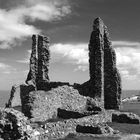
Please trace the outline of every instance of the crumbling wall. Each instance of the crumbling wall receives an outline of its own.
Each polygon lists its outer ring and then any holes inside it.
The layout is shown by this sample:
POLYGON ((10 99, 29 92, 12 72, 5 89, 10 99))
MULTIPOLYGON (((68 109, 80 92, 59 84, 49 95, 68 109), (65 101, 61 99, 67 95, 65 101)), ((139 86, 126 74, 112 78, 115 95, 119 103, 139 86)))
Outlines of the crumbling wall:
POLYGON ((116 64, 116 55, 115 51, 112 46, 109 38, 109 34, 105 25, 104 27, 104 94, 105 108, 108 109, 118 109, 120 108, 121 96, 121 78, 118 70, 116 64))
POLYGON ((12 86, 12 87, 9 100, 8 101, 6 104, 6 107, 14 107, 12 108, 20 106, 21 108, 21 104, 20 91, 20 85, 16 85, 12 86))
POLYGON ((34 140, 41 134, 36 130, 35 130, 31 127, 30 122, 29 122, 27 117, 26 117, 20 112, 11 108, 9 109, 10 108, 3 109, 5 108, 0 108, 0 137, 4 139, 5 140, 20 140, 18 139, 26 140, 24 139, 29 140, 34 139, 34 140))
POLYGON ((32 51, 30 61, 30 70, 27 77, 26 82, 27 83, 29 84, 33 84, 36 88, 37 89, 41 89, 42 86, 40 86, 44 83, 49 82, 49 78, 48 74, 49 66, 50 53, 49 48, 49 41, 48 37, 43 36, 39 35, 33 35, 32 38, 32 51))
POLYGON ((99 106, 98 102, 91 98, 82 96, 79 94, 78 90, 75 89, 71 86, 66 85, 62 86, 59 86, 48 91, 38 90, 40 91, 25 92, 21 97, 22 101, 22 105, 23 113, 33 121, 38 121, 36 122, 45 121, 51 119, 64 118, 68 117, 66 118, 76 118, 77 116, 81 117, 86 116, 100 112, 103 109, 99 106))
POLYGON ((96 18, 93 25, 93 30, 91 34, 89 45, 89 63, 90 81, 92 82, 90 82, 92 89, 90 97, 97 98, 103 102, 104 94, 104 62, 104 26, 103 22, 100 18, 96 18))
POLYGON ((87 94, 90 94, 90 97, 97 98, 101 103, 103 107, 104 105, 104 70, 103 72, 104 68, 104 27, 103 21, 99 18, 98 18, 94 20, 93 29, 92 33, 91 34, 89 45, 89 64, 90 80, 89 85, 90 83, 90 93, 87 94))
POLYGON ((89 96, 94 98, 98 98, 104 105, 105 109, 118 109, 120 108, 121 96, 121 78, 118 70, 116 64, 116 56, 115 51, 112 46, 109 38, 109 34, 106 27, 103 22, 100 18, 96 18, 93 25, 93 31, 91 34, 89 45, 89 64, 90 80, 86 82, 79 86, 78 87, 80 94, 84 95, 85 96, 89 96))
MULTIPOLYGON (((39 35, 32 35, 32 51, 30 59, 30 70, 27 77, 26 82, 28 84, 21 85, 18 87, 13 89, 11 93, 11 97, 9 101, 9 108, 15 103, 16 96, 20 105, 21 102, 22 111, 30 117, 32 116, 32 112, 30 111, 32 104, 34 109, 34 103, 38 102, 39 109, 43 112, 39 114, 43 116, 42 114, 46 111, 42 111, 43 105, 47 107, 51 105, 44 102, 48 102, 48 98, 44 101, 44 96, 42 92, 38 92, 42 94, 38 94, 37 92, 30 92, 32 91, 43 90, 47 93, 52 90, 56 88, 58 94, 54 94, 49 95, 49 98, 55 99, 54 104, 60 102, 66 98, 63 95, 61 101, 59 99, 59 93, 61 97, 61 91, 57 89, 63 86, 67 87, 65 91, 65 94, 71 95, 70 91, 71 87, 73 89, 72 93, 75 98, 70 99, 76 102, 79 98, 80 105, 83 101, 84 96, 77 96, 77 93, 82 95, 91 97, 98 103, 98 107, 102 109, 105 105, 105 109, 119 109, 121 98, 121 79, 120 75, 116 66, 116 56, 115 51, 112 46, 107 29, 103 22, 100 18, 95 18, 93 25, 93 30, 90 37, 89 46, 89 69, 90 79, 86 82, 82 84, 78 84, 70 85, 69 83, 57 82, 50 82, 48 73, 49 71, 49 64, 50 56, 49 45, 49 41, 48 37, 43 36, 39 35), (37 99, 37 95, 42 100, 44 104, 43 104, 37 99), (28 103, 29 100, 33 102, 28 104, 28 103), (35 96, 31 96, 32 94, 36 94, 35 96)), ((64 114, 61 112, 65 112, 72 113, 70 111, 76 112, 73 110, 68 109, 60 107, 60 114, 64 114)), ((65 101, 63 105, 69 105, 65 101)), ((50 118, 52 117, 47 117, 50 118)))

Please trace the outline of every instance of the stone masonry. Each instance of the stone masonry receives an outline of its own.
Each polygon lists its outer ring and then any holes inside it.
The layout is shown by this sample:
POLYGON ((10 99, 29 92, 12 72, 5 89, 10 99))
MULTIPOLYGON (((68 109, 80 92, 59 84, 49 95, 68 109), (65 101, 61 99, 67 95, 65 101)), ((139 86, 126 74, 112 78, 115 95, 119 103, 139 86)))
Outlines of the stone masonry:
POLYGON ((91 34, 91 36, 89 46, 89 65, 90 75, 90 79, 88 83, 90 88, 92 87, 92 90, 90 90, 90 97, 92 97, 97 98, 97 97, 101 98, 101 100, 102 102, 104 97, 104 101, 105 109, 119 109, 120 105, 121 97, 121 80, 120 75, 116 66, 116 56, 115 51, 112 47, 111 43, 109 39, 109 34, 106 27, 103 22, 100 18, 96 18, 94 21, 93 27, 93 31, 91 34))
POLYGON ((93 95, 90 97, 101 99, 101 101, 103 101, 104 95, 104 63, 104 26, 103 22, 100 18, 96 18, 93 25, 93 30, 91 34, 89 45, 89 63, 90 79, 91 82, 90 83, 92 87, 91 93, 89 94, 93 95))
MULTIPOLYGON (((82 93, 85 96, 89 96, 93 98, 98 100, 103 108, 104 105, 106 109, 119 109, 121 98, 121 80, 120 75, 117 68, 116 67, 116 56, 115 51, 112 47, 111 42, 109 39, 109 34, 106 27, 103 22, 100 18, 96 18, 94 21, 93 26, 93 30, 90 37, 89 46, 89 66, 90 80, 81 85, 82 93)), ((33 41, 31 58, 30 59, 30 70, 27 78, 26 83, 31 84, 35 86, 37 90, 46 90, 51 89, 51 83, 49 80, 48 71, 50 55, 49 48, 49 39, 46 37, 38 35, 33 35, 32 39, 33 41)), ((81 91, 79 90, 79 91, 81 95, 81 91)))
POLYGON ((115 51, 112 46, 109 38, 109 34, 106 27, 103 22, 100 18, 96 18, 94 21, 93 26, 93 30, 90 37, 89 46, 89 67, 90 79, 86 82, 82 84, 78 84, 70 85, 69 83, 59 82, 53 82, 49 80, 48 72, 49 70, 50 51, 49 50, 49 41, 48 37, 43 36, 39 35, 33 35, 32 38, 33 43, 32 44, 32 51, 30 59, 30 70, 27 77, 26 82, 26 84, 21 85, 17 87, 13 88, 7 107, 10 107, 21 106, 22 110, 26 111, 26 105, 23 105, 25 100, 26 101, 28 97, 29 99, 29 95, 31 91, 39 90, 43 90, 48 92, 54 88, 57 89, 62 86, 66 86, 67 84, 67 88, 68 90, 70 86, 74 88, 73 92, 77 92, 82 95, 91 97, 92 98, 97 102, 98 102, 98 106, 103 109, 103 108, 108 109, 119 109, 121 100, 121 79, 120 75, 116 66, 116 56, 115 51))
POLYGON ((50 55, 49 46, 49 41, 48 37, 43 36, 39 35, 33 35, 32 38, 32 51, 30 61, 30 70, 27 77, 26 83, 31 84, 33 84, 37 89, 39 88, 41 83, 44 83, 49 82, 49 78, 48 74, 49 64, 50 55))
POLYGON ((104 87, 104 92, 105 108, 108 109, 119 109, 121 98, 121 78, 118 70, 116 66, 116 56, 115 51, 112 46, 111 43, 111 41, 109 39, 109 34, 107 30, 107 28, 108 27, 104 26, 104 80, 105 78, 104 87))

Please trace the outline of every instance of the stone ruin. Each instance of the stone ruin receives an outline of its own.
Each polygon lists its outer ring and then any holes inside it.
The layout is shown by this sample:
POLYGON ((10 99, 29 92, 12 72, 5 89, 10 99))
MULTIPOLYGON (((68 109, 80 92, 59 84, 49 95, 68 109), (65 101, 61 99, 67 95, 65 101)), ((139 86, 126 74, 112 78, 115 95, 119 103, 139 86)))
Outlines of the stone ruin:
POLYGON ((121 78, 116 66, 116 56, 115 51, 112 46, 109 38, 109 34, 106 27, 103 22, 100 18, 95 18, 93 25, 93 30, 90 37, 89 45, 88 50, 89 48, 89 71, 90 79, 86 82, 82 84, 78 84, 70 85, 69 83, 59 82, 54 82, 50 81, 48 71, 49 73, 49 63, 50 57, 49 42, 49 38, 41 35, 32 35, 32 50, 30 60, 30 69, 26 80, 26 84, 24 84, 17 86, 13 86, 11 92, 11 96, 7 105, 7 107, 11 107, 20 108, 25 115, 30 118, 38 118, 35 112, 38 112, 39 116, 44 119, 45 116, 49 116, 45 119, 50 119, 58 114, 59 114, 58 109, 69 111, 73 112, 84 113, 89 110, 84 111, 84 108, 88 108, 92 104, 91 110, 94 111, 105 109, 119 109, 121 101, 121 78), (49 110, 46 112, 44 112, 41 105, 43 100, 47 109, 50 108, 49 99, 53 99, 52 98, 56 100, 50 101, 57 105, 54 107, 53 105, 53 112, 50 113, 49 110), (77 104, 78 108, 74 108, 70 102, 64 103, 64 98, 71 98, 75 104, 79 102, 80 99, 83 105, 77 104), (35 105, 37 101, 38 103, 38 110, 36 110, 35 105), (45 93, 37 92, 42 90, 48 94, 42 95, 45 93), (71 97, 69 97, 69 92, 72 91, 71 97), (43 96, 48 96, 46 101, 43 96), (42 100, 38 100, 38 95, 42 100), (51 96, 47 95, 51 92, 51 96))
POLYGON ((50 55, 49 46, 49 38, 44 36, 38 35, 33 35, 32 38, 32 51, 30 61, 30 70, 27 77, 26 82, 28 84, 32 84, 37 88, 35 89, 39 89, 41 85, 41 83, 45 83, 50 81, 49 78, 48 74, 49 68, 48 70, 49 64, 50 55))
POLYGON ((119 110, 121 101, 121 79, 120 75, 116 66, 116 56, 115 51, 112 46, 107 28, 103 22, 100 18, 95 18, 93 25, 93 30, 91 33, 90 39, 88 47, 89 51, 89 71, 90 79, 82 84, 73 83, 75 85, 71 85, 67 82, 54 82, 49 79, 49 63, 50 57, 49 42, 49 38, 41 35, 32 35, 32 50, 30 60, 30 69, 26 80, 24 84, 17 85, 12 87, 10 98, 5 107, 13 108, 22 112, 33 124, 35 123, 41 127, 41 133, 46 136, 52 138, 51 134, 55 133, 56 136, 61 135, 66 136, 68 132, 71 133, 79 132, 83 133, 88 131, 95 130, 95 127, 101 133, 114 133, 112 129, 108 126, 104 125, 98 125, 98 123, 103 123, 115 121, 119 122, 121 117, 126 117, 128 121, 130 120, 133 122, 139 123, 139 117, 132 114, 125 114, 121 115, 120 111, 109 111, 112 110, 119 110), (64 122, 56 121, 60 119, 68 120, 64 122), (115 119, 111 117, 113 117, 114 112, 115 119), (50 130, 50 132, 44 133, 50 130), (63 132, 65 129, 66 133, 63 132))
POLYGON ((92 88, 89 94, 92 97, 99 97, 104 104, 105 109, 119 109, 121 98, 121 79, 120 75, 116 66, 116 56, 115 51, 112 46, 109 38, 109 34, 107 28, 104 24, 102 20, 100 18, 96 18, 93 25, 93 30, 91 34, 89 45, 89 64, 90 78, 90 82, 87 83, 91 84, 90 87, 92 88))
POLYGON ((116 65, 116 55, 109 38, 109 34, 106 27, 103 22, 100 18, 95 18, 93 25, 93 30, 90 37, 89 46, 89 71, 90 79, 86 82, 82 84, 78 84, 70 85, 69 83, 59 82, 54 82, 50 81, 49 76, 49 63, 50 57, 49 42, 49 38, 41 35, 32 35, 32 50, 30 60, 30 69, 26 80, 26 84, 19 85, 17 86, 13 86, 11 92, 11 96, 6 106, 9 107, 13 107, 16 109, 20 109, 26 116, 30 118, 34 118, 38 120, 50 119, 55 116, 56 118, 61 111, 61 117, 64 117, 67 111, 76 112, 81 114, 81 116, 85 114, 91 114, 97 111, 105 109, 119 109, 121 101, 121 79, 118 71, 116 65), (44 111, 41 105, 45 106, 48 111, 44 111), (38 107, 36 109, 35 104, 38 104, 38 107), (90 110, 94 112, 92 112, 86 112, 90 110), (45 92, 40 92, 41 89, 45 92), (72 100, 67 101, 67 98, 72 100), (46 100, 45 101, 44 96, 46 96, 46 100), (49 108, 51 111, 49 113, 49 108), (63 102, 68 101, 65 103, 63 102), (50 104, 53 103, 53 105, 50 104))
MULTIPOLYGON (((93 31, 92 31, 89 43, 89 71, 90 77, 89 81, 88 81, 77 87, 75 86, 80 92, 81 90, 80 94, 94 98, 95 98, 101 102, 102 106, 104 106, 106 110, 107 109, 119 109, 121 98, 121 80, 120 75, 116 66, 116 56, 115 51, 112 46, 109 38, 109 34, 106 27, 103 22, 100 18, 96 18, 93 24, 93 31)), ((39 35, 33 35, 32 38, 33 43, 32 44, 32 51, 30 61, 30 70, 27 77, 26 83, 30 85, 31 85, 32 83, 36 90, 46 90, 51 89, 49 88, 54 85, 50 82, 48 73, 49 69, 50 52, 49 47, 49 41, 48 37, 43 36, 39 35)))

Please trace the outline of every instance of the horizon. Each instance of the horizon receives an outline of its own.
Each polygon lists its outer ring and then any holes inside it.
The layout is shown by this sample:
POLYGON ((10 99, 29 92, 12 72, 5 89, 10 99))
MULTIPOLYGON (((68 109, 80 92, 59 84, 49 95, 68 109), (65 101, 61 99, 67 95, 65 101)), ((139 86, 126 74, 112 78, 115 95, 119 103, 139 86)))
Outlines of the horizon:
POLYGON ((1 23, 0 32, 0 80, 0 90, 10 91, 13 85, 23 83, 26 79, 29 69, 29 61, 31 50, 32 42, 31 38, 32 34, 47 34, 50 38, 50 45, 51 55, 49 75, 51 81, 60 81, 74 83, 83 83, 89 79, 88 60, 88 45, 92 29, 93 21, 96 17, 100 17, 108 28, 111 40, 117 56, 117 66, 121 74, 122 82, 122 90, 140 90, 140 40, 139 36, 140 32, 140 20, 137 16, 140 11, 139 5, 140 1, 138 0, 107 0, 109 1, 101 0, 74 0, 76 1, 68 0, 25 0, 21 1, 15 0, 12 1, 8 0, 4 1, 0 0, 0 25, 1 23))

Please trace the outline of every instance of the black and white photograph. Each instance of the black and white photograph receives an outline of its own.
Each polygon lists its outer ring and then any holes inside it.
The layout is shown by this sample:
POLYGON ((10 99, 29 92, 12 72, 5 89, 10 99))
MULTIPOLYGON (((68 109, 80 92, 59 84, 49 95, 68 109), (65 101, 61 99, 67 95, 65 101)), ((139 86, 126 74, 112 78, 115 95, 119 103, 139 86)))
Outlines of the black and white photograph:
POLYGON ((140 0, 0 0, 0 140, 140 140, 140 14, 140 0))

